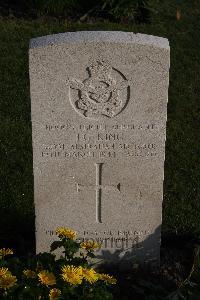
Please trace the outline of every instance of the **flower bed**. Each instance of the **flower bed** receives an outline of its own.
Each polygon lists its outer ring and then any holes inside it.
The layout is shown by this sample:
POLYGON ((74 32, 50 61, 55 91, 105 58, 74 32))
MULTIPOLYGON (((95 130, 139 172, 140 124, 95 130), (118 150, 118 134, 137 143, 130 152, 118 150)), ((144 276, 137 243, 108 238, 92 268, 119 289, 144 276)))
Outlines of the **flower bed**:
POLYGON ((40 300, 45 299, 55 300, 70 299, 113 299, 110 286, 116 284, 116 279, 109 274, 99 273, 89 265, 88 258, 95 257, 94 251, 101 246, 95 242, 90 240, 80 243, 76 238, 76 232, 67 228, 61 227, 56 230, 59 240, 55 241, 51 244, 51 253, 43 253, 27 259, 21 260, 15 257, 9 257, 13 254, 13 250, 4 248, 0 249, 0 293, 1 299, 36 299, 40 300), (62 250, 62 255, 57 259, 52 252, 59 248, 62 250))

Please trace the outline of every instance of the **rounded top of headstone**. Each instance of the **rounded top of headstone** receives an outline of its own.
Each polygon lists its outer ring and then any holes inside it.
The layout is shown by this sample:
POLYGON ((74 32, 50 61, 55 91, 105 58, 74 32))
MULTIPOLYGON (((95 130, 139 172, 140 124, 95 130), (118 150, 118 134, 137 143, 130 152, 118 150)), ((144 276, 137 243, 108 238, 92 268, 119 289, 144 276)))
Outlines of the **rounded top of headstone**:
POLYGON ((69 32, 50 35, 40 37, 36 38, 30 40, 30 49, 32 48, 43 47, 56 44, 69 43, 88 42, 86 43, 93 42, 97 42, 120 43, 133 43, 147 45, 162 48, 169 50, 169 44, 168 39, 151 35, 130 32, 114 31, 78 31, 76 32, 69 32))

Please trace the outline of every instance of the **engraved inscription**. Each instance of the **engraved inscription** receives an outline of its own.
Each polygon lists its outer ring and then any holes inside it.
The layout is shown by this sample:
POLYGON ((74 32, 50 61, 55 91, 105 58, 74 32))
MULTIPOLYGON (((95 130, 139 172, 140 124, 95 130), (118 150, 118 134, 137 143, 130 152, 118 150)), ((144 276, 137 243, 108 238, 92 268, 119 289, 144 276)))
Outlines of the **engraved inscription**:
POLYGON ((130 158, 130 157, 135 158, 140 158, 147 157, 152 158, 157 156, 157 145, 154 143, 147 143, 141 144, 133 142, 134 143, 121 143, 120 141, 113 143, 109 142, 105 143, 92 142, 88 143, 84 143, 84 141, 80 142, 79 141, 69 145, 63 143, 44 145, 41 154, 41 158, 52 158, 67 159, 71 158, 76 159, 82 159, 90 157, 97 158, 130 158))
MULTIPOLYGON (((109 230, 99 231, 85 230, 78 238, 79 242, 83 242, 86 241, 91 240, 100 244, 101 245, 101 249, 110 249, 115 248, 122 249, 126 249, 141 248, 140 244, 144 239, 145 237, 150 235, 152 231, 148 230, 109 230)), ((45 234, 51 236, 56 235, 55 231, 53 230, 47 230, 46 229, 45 234)))
POLYGON ((79 130, 84 132, 95 131, 101 131, 99 132, 111 130, 132 131, 138 131, 136 130, 145 131, 152 131, 158 128, 158 125, 154 124, 108 124, 73 124, 73 126, 69 120, 64 124, 46 124, 45 126, 45 130, 54 132, 65 131, 69 130, 70 129, 75 130, 73 129, 79 130))
POLYGON ((158 145, 155 141, 155 134, 162 129, 159 124, 151 123, 147 123, 113 124, 85 124, 79 123, 77 124, 67 119, 66 124, 55 124, 57 125, 50 124, 45 127, 48 133, 52 132, 52 143, 41 144, 41 157, 44 159, 86 159, 90 157, 98 159, 103 158, 123 158, 128 159, 132 158, 134 159, 147 157, 151 159, 157 157, 159 150, 158 145), (137 140, 142 134, 143 136, 143 140, 137 140), (60 134, 62 130, 64 134, 60 134))
POLYGON ((128 236, 124 237, 94 237, 96 238, 90 237, 91 238, 80 237, 79 240, 80 242, 84 242, 90 240, 96 242, 101 245, 100 249, 105 249, 109 248, 110 249, 115 248, 123 250, 127 249, 141 248, 141 246, 139 244, 139 236, 131 237, 128 236))
POLYGON ((96 168, 96 184, 95 186, 91 185, 87 186, 81 185, 78 183, 77 184, 77 192, 81 192, 80 191, 85 189, 87 190, 91 188, 96 190, 96 222, 98 223, 102 223, 102 219, 101 212, 102 190, 108 189, 106 190, 112 190, 120 192, 120 183, 116 185, 108 185, 104 186, 101 184, 102 174, 102 169, 103 163, 97 163, 95 164, 96 168))
POLYGON ((70 101, 75 110, 83 116, 87 118, 98 119, 104 117, 110 118, 115 116, 119 114, 125 107, 129 99, 130 93, 130 88, 128 84, 128 80, 126 78, 122 73, 111 66, 108 62, 102 61, 97 61, 89 66, 87 69, 89 77, 82 81, 82 82, 76 79, 69 80, 70 94, 70 101))

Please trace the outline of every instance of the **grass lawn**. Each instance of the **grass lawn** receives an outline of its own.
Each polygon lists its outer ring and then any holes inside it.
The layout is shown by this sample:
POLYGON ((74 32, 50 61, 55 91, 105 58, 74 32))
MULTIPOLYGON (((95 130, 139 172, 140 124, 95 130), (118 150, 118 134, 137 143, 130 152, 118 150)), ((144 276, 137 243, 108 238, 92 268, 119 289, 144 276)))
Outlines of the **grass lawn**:
POLYGON ((26 249, 33 250, 34 244, 34 214, 33 189, 32 151, 28 63, 28 47, 30 38, 50 34, 68 31, 87 30, 119 30, 145 33, 168 38, 171 46, 171 61, 166 150, 163 214, 163 236, 167 234, 174 235, 187 235, 195 236, 200 233, 200 5, 199 0, 182 1, 164 0, 155 4, 151 12, 152 18, 150 24, 116 24, 105 22, 92 24, 78 23, 71 23, 65 20, 60 20, 43 18, 34 20, 10 18, 0 18, 0 89, 1 121, 0 125, 1 155, 0 169, 1 175, 0 222, 0 242, 13 247, 15 246, 25 253, 26 249), (181 9, 181 20, 176 20, 176 7, 181 9))

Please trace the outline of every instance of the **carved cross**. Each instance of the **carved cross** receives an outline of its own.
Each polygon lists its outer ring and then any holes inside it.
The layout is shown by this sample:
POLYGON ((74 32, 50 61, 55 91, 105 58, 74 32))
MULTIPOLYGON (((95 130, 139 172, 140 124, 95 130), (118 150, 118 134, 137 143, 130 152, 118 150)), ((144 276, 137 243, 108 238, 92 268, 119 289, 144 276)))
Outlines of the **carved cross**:
POLYGON ((96 185, 79 185, 81 184, 77 183, 77 192, 79 192, 82 190, 95 190, 96 192, 96 222, 98 223, 102 223, 101 206, 102 208, 102 191, 105 190, 115 191, 120 192, 120 183, 116 185, 105 185, 105 186, 101 184, 102 174, 102 167, 103 163, 95 163, 96 169, 96 185))

